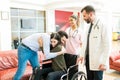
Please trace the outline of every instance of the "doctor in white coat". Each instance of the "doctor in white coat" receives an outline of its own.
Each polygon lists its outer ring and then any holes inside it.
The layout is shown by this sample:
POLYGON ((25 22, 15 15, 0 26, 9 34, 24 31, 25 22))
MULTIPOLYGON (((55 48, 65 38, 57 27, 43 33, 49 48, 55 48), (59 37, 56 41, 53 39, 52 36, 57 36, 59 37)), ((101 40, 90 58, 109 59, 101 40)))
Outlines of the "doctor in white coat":
POLYGON ((83 62, 85 62, 87 74, 87 78, 89 78, 86 80, 102 80, 103 78, 103 71, 105 71, 109 66, 109 55, 111 51, 112 34, 112 29, 108 29, 110 28, 106 26, 101 22, 101 20, 96 18, 95 11, 95 10, 92 6, 88 5, 89 6, 85 6, 81 11, 82 15, 83 15, 83 19, 88 23, 92 24, 90 30, 90 27, 86 27, 86 31, 84 37, 85 38, 83 43, 81 53, 81 57, 78 59, 81 60, 83 62))

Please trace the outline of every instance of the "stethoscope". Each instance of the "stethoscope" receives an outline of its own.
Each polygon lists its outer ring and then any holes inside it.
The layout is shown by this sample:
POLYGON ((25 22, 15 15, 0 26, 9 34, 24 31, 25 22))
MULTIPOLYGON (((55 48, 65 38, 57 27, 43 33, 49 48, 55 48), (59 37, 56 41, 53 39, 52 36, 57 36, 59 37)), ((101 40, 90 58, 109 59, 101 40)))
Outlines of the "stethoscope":
POLYGON ((73 32, 71 36, 71 27, 69 30, 69 37, 75 38, 75 37, 78 33, 78 29, 77 29, 74 31, 73 32))
POLYGON ((94 28, 95 30, 96 28, 99 29, 99 25, 98 27, 97 25, 99 21, 100 20, 98 20, 95 25, 94 28))
POLYGON ((71 46, 72 48, 73 46, 73 50, 74 49, 71 39, 75 39, 75 37, 78 33, 78 28, 72 32, 72 35, 71 33, 72 29, 70 27, 69 32, 68 36, 70 38, 68 39, 71 46))

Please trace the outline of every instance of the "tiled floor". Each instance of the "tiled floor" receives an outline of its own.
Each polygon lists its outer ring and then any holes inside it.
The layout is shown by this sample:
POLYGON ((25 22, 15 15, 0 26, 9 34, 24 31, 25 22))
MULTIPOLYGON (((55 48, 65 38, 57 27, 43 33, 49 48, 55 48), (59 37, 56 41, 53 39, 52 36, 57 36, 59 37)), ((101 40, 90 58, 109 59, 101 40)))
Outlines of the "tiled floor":
MULTIPOLYGON (((104 72, 103 80, 120 80, 120 72, 110 69, 104 72)), ((79 65, 79 71, 82 71, 86 73, 85 67, 79 65)))
POLYGON ((104 74, 104 80, 120 80, 120 72, 113 70, 108 70, 110 71, 106 71, 104 74))

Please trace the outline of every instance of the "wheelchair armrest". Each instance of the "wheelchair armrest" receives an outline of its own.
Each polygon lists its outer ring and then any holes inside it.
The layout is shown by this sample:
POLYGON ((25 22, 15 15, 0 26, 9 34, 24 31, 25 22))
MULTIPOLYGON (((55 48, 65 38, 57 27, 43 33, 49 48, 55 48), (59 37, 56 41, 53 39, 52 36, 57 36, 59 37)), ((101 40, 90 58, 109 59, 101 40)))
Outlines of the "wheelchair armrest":
POLYGON ((52 62, 52 60, 50 59, 45 59, 47 60, 43 60, 42 63, 43 64, 53 63, 52 62))
POLYGON ((66 77, 67 77, 67 73, 63 75, 62 75, 60 79, 61 80, 63 80, 65 76, 66 77))
POLYGON ((69 70, 73 68, 79 66, 77 65, 74 65, 70 66, 67 70, 68 73, 69 71, 69 70))
POLYGON ((67 69, 66 73, 61 76, 60 80, 64 80, 65 77, 67 79, 65 80, 69 80, 68 74, 69 75, 71 69, 75 68, 79 65, 73 65, 71 66, 67 69))
POLYGON ((68 68, 73 68, 79 66, 77 65, 73 65, 68 68))
POLYGON ((46 59, 41 62, 52 61, 52 59, 51 59, 46 59))

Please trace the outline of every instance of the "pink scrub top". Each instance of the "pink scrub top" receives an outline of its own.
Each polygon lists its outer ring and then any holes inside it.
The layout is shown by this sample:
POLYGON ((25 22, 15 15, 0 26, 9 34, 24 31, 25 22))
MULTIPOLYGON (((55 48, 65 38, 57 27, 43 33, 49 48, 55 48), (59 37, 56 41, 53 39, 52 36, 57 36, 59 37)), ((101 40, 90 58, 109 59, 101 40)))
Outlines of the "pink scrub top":
POLYGON ((82 32, 80 28, 75 29, 77 30, 72 30, 70 26, 69 28, 66 29, 66 33, 68 34, 68 40, 67 38, 65 49, 66 47, 66 53, 77 55, 79 55, 78 50, 79 48, 80 50, 80 46, 82 43, 82 32))

